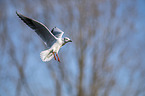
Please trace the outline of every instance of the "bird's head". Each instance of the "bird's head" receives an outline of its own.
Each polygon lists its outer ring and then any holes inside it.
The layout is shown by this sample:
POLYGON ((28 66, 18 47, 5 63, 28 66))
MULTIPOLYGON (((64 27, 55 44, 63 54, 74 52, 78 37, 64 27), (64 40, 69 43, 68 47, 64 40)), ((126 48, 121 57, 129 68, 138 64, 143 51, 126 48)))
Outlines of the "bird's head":
POLYGON ((64 43, 62 44, 64 45, 69 42, 73 42, 67 37, 63 38, 64 43))

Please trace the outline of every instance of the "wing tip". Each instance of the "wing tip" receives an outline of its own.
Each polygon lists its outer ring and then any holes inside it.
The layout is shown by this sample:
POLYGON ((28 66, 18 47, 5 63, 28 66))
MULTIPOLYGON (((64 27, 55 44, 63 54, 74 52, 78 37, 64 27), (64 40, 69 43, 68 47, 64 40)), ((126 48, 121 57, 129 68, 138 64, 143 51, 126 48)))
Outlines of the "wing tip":
POLYGON ((19 17, 19 12, 16 11, 16 13, 19 17))
POLYGON ((22 15, 18 12, 16 11, 17 16, 22 19, 22 15))

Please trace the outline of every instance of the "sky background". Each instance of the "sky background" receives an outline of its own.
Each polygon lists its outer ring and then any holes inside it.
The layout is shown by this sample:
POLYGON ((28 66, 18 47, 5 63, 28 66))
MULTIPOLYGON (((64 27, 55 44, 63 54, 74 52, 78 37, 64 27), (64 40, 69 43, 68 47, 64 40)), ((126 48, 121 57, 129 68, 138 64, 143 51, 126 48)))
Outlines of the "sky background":
POLYGON ((35 0, 35 2, 30 0, 0 0, 0 73, 0 96, 144 96, 145 94, 145 31, 145 0, 73 0, 35 0), (60 49, 59 54, 61 64, 53 59, 49 62, 42 62, 40 58, 40 52, 47 49, 39 36, 30 28, 20 20, 16 14, 17 11, 26 16, 44 23, 50 30, 56 26, 65 32, 64 36, 70 37, 73 42, 67 44, 60 49))

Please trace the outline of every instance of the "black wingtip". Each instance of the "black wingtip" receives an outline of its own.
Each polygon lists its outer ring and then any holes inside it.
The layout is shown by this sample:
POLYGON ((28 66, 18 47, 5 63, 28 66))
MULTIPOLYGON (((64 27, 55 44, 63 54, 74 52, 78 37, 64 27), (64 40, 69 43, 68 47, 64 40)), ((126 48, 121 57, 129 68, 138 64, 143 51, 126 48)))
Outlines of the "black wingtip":
POLYGON ((19 13, 16 11, 17 16, 19 16, 19 13))
POLYGON ((19 18, 23 20, 23 17, 21 13, 20 15, 20 13, 16 11, 16 13, 19 18))
POLYGON ((17 15, 17 10, 16 13, 17 15))

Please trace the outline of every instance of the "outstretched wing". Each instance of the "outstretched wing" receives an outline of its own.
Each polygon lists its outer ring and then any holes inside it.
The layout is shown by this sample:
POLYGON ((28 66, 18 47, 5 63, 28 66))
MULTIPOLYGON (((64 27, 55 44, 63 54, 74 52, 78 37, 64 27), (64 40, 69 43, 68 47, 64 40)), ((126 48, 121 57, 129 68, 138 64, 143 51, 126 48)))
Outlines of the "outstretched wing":
POLYGON ((27 24, 30 28, 34 29, 36 33, 40 36, 47 46, 47 47, 51 47, 56 41, 57 38, 55 37, 45 25, 35 20, 22 15, 23 14, 21 14, 17 12, 16 13, 23 22, 27 24))
POLYGON ((58 38, 62 38, 62 35, 65 33, 63 31, 56 27, 54 27, 51 31, 54 36, 58 38))

